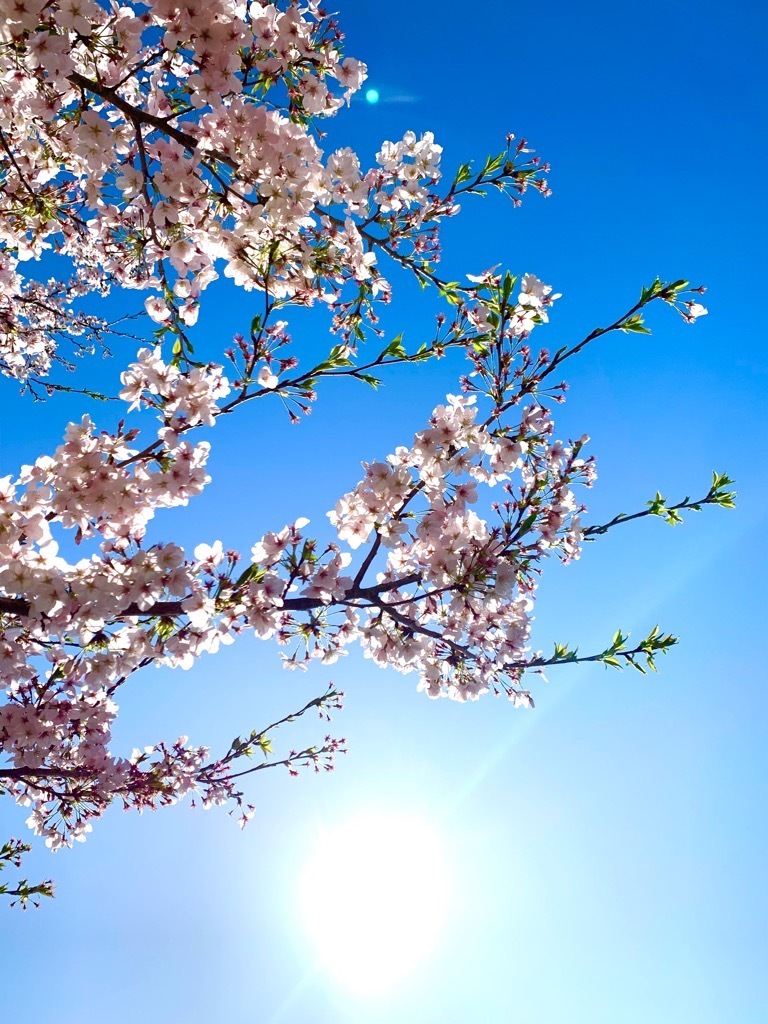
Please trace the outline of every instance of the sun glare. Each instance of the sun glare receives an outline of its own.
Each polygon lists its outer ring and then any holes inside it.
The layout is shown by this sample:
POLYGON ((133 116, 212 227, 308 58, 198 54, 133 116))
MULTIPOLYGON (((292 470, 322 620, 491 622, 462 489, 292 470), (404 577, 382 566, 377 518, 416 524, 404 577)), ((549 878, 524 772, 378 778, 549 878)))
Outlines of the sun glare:
POLYGON ((437 944, 450 913, 453 889, 445 845, 436 829, 414 814, 368 813, 320 833, 312 847, 299 889, 301 913, 307 932, 315 944, 324 969, 342 986, 361 995, 387 991, 426 960, 437 944))

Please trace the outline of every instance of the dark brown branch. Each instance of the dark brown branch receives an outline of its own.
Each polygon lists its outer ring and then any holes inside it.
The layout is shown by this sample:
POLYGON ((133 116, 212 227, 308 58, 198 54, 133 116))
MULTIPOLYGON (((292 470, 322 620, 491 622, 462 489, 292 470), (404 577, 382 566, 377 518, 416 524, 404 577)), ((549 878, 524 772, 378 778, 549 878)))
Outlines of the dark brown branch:
POLYGON ((620 513, 607 523, 599 525, 591 525, 584 528, 583 535, 587 540, 605 534, 612 528, 618 525, 650 516, 654 516, 664 518, 666 514, 684 509, 699 511, 701 506, 708 504, 720 504, 716 490, 712 489, 704 498, 692 502, 688 497, 673 505, 660 505, 658 510, 654 508, 649 508, 633 514, 620 513))
MULTIPOLYGON (((115 89, 87 78, 74 71, 68 78, 70 82, 85 91, 89 92, 110 103, 125 114, 133 124, 139 121, 152 127, 178 142, 191 152, 199 152, 199 142, 191 135, 171 125, 168 119, 162 118, 134 106, 121 97, 115 89)), ((235 170, 239 165, 225 154, 218 150, 206 150, 205 153, 235 170)))
MULTIPOLYGON (((405 586, 420 582, 420 576, 414 573, 402 578, 371 587, 355 586, 345 593, 343 599, 327 603, 318 598, 308 597, 285 598, 280 609, 287 611, 308 611, 321 608, 341 607, 355 601, 363 600, 373 605, 380 594, 405 586)), ((179 600, 156 602, 148 608, 142 610, 135 602, 113 612, 107 617, 108 621, 134 617, 145 618, 174 618, 186 614, 182 606, 184 599, 179 600)), ((22 618, 30 616, 31 604, 24 598, 0 596, 0 614, 14 615, 22 618)))

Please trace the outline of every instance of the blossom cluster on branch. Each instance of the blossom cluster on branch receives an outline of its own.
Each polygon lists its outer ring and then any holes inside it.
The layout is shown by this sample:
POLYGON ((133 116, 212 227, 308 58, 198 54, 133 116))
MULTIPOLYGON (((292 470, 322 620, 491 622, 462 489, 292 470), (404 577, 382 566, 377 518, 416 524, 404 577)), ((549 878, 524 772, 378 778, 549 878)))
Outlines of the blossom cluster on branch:
MULTIPOLYGON (((87 414, 65 427, 62 444, 0 481, 0 678, 7 700, 0 708, 0 788, 30 810, 28 823, 52 850, 84 838, 107 806, 160 807, 191 793, 205 805, 232 804, 244 824, 253 813, 238 780, 265 767, 329 769, 345 741, 331 737, 280 757, 272 751, 273 731, 311 711, 326 719, 342 697, 333 689, 285 718, 237 739, 218 756, 184 738, 119 753, 110 744, 119 690, 149 666, 186 667, 247 631, 278 643, 286 668, 332 663, 355 642, 376 665, 415 674, 424 693, 466 701, 490 692, 533 706, 523 675, 551 664, 590 660, 646 668, 676 641, 656 630, 632 649, 620 632, 605 650, 585 657, 559 644, 550 658, 531 648, 531 610, 544 561, 578 559, 583 542, 631 519, 654 514, 675 522, 681 509, 733 504, 727 476, 716 476, 704 497, 670 505, 659 495, 643 512, 585 525, 583 494, 597 476, 586 438, 558 440, 551 407, 565 398, 560 366, 609 331, 646 332, 642 311, 653 302, 665 302, 690 323, 706 312, 688 281, 654 282, 625 314, 555 353, 531 348, 532 333, 547 323, 557 294, 534 276, 488 271, 461 284, 438 277, 441 220, 459 213, 459 198, 495 189, 518 202, 529 186, 547 195, 546 166, 515 138, 477 169, 464 163, 448 185, 441 185, 441 148, 430 133, 383 143, 371 170, 348 148, 324 155, 317 120, 338 112, 365 80, 366 66, 343 53, 340 27, 315 3, 158 0, 120 5, 92 0, 0 0, 0 374, 56 392, 69 344, 82 356, 115 327, 79 309, 80 299, 119 287, 146 291, 142 314, 149 334, 121 374, 125 420, 107 429, 87 414), (308 410, 324 378, 345 376, 376 386, 381 369, 438 357, 454 348, 467 355, 467 372, 410 443, 363 467, 363 477, 328 513, 334 539, 309 536, 302 518, 255 540, 248 560, 209 538, 190 553, 171 540, 146 544, 146 528, 157 510, 184 506, 208 485, 209 429, 256 400, 280 398, 295 422, 308 410), (399 335, 366 362, 362 343, 380 338, 377 307, 392 297, 384 265, 433 288, 443 303, 433 340, 408 353, 399 335), (192 336, 204 290, 221 273, 244 291, 258 293, 259 311, 216 364, 196 360, 192 336), (325 359, 309 364, 290 336, 286 310, 315 303, 327 306, 333 342, 325 359), (27 271, 42 259, 68 268, 68 277, 38 282, 27 271), (67 530, 81 548, 78 561, 63 557, 67 530)), ((0 857, 14 864, 27 847, 12 840, 0 857)), ((9 889, 25 903, 51 888, 9 889)))

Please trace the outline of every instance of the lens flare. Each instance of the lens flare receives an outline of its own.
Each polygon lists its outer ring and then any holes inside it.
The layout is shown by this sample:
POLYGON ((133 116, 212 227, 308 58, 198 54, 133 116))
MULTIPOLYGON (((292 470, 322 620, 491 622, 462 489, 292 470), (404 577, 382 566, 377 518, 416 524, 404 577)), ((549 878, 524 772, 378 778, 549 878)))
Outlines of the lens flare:
POLYGON ((325 970, 341 986, 360 995, 387 991, 419 967, 434 951, 451 911, 453 888, 445 845, 437 831, 420 816, 398 813, 367 813, 321 833, 313 845, 299 885, 300 914, 325 970))

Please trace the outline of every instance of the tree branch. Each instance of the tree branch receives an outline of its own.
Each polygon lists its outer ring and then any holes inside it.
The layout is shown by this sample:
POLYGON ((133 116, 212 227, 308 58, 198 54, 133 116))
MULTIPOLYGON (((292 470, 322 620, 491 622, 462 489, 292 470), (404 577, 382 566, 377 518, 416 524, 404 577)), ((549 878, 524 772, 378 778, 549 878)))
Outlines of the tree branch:
MULTIPOLYGON (((134 106, 120 96, 115 89, 87 78, 74 71, 68 78, 70 82, 85 91, 89 92, 110 103, 122 112, 133 122, 139 121, 150 126, 175 140, 191 152, 198 153, 200 149, 198 141, 191 135, 171 125, 167 119, 156 116, 134 106)), ((220 150, 206 150, 203 151, 236 171, 239 165, 220 150)))

